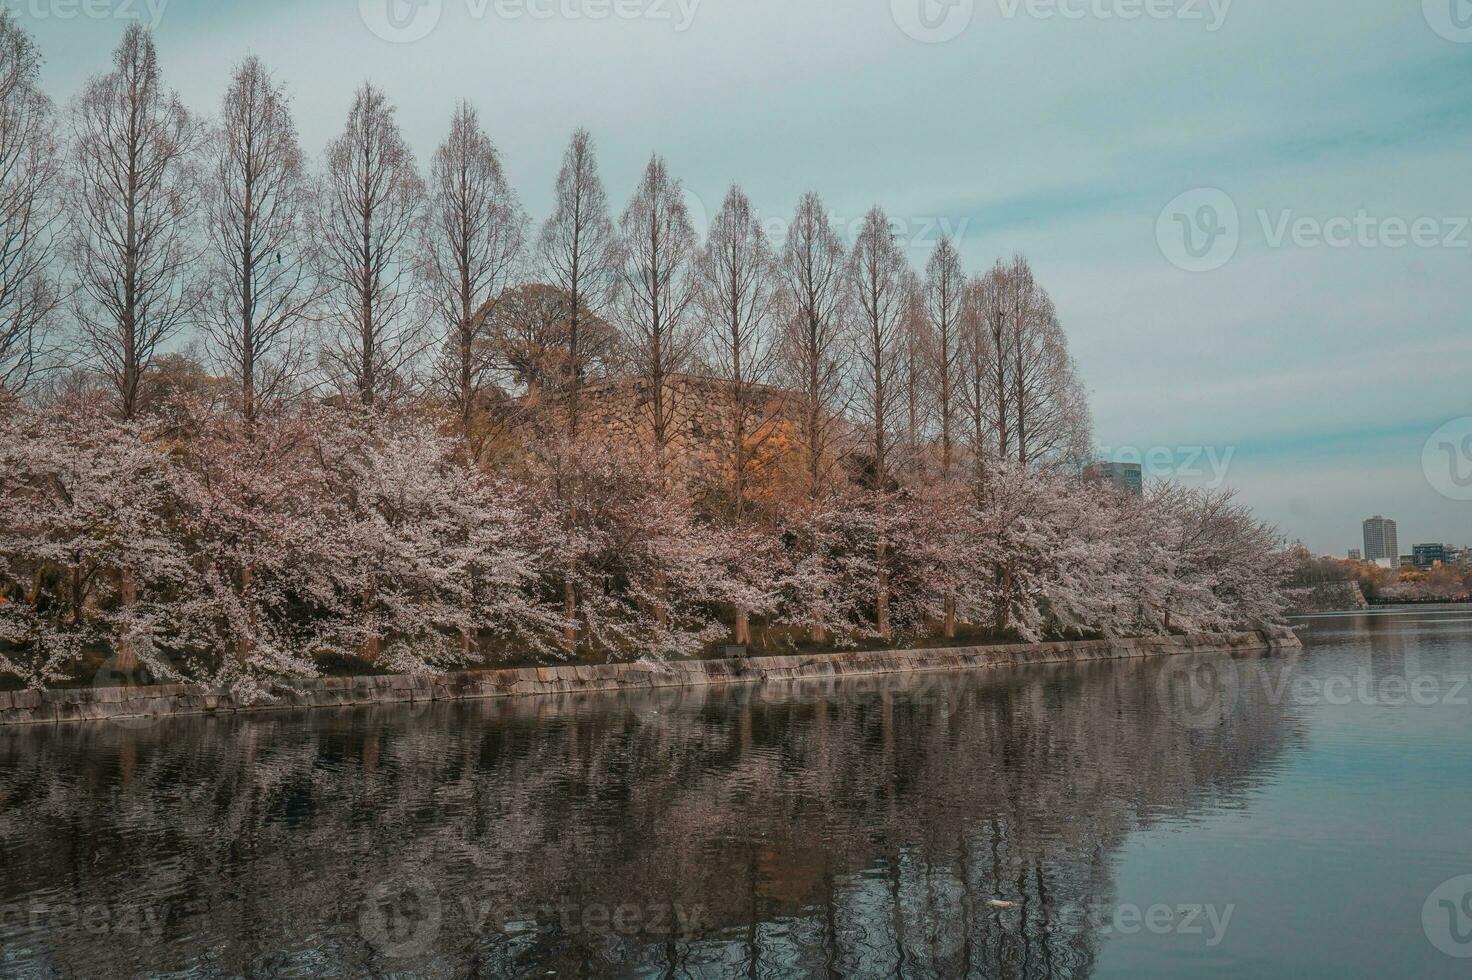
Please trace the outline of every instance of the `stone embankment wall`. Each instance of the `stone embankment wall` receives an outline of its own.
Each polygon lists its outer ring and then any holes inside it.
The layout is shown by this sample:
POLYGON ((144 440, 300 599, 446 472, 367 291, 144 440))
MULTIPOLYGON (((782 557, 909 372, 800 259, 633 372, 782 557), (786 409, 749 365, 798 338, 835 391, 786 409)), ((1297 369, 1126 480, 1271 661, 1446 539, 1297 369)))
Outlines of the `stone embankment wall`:
POLYGON ((0 725, 161 717, 277 709, 327 707, 609 691, 661 687, 767 682, 922 671, 947 671, 1211 652, 1258 652, 1300 648, 1300 642, 1290 629, 1257 632, 892 651, 876 651, 645 664, 569 665, 408 676, 327 677, 289 681, 274 702, 266 704, 238 704, 228 693, 193 684, 174 684, 151 687, 88 688, 0 693, 0 725))
POLYGON ((1367 609, 1369 604, 1357 581, 1322 583, 1313 587, 1300 590, 1294 597, 1289 611, 1292 615, 1367 609))

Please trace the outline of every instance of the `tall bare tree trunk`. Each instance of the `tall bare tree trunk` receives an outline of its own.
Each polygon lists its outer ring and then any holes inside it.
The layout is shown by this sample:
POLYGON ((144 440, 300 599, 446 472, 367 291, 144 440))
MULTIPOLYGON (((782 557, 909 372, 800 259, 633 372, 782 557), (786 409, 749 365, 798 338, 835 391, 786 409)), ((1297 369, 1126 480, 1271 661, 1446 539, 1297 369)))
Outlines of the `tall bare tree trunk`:
POLYGON ((563 629, 563 648, 570 654, 576 652, 578 640, 576 589, 574 579, 574 571, 570 565, 564 569, 563 599, 564 615, 567 622, 563 629))
POLYGON ((237 660, 242 666, 249 663, 255 650, 255 638, 258 622, 258 616, 253 597, 253 564, 246 561, 241 570, 241 597, 246 609, 246 632, 237 640, 237 660))
POLYGON ((120 671, 130 671, 136 668, 138 661, 136 649, 132 633, 132 626, 129 620, 137 600, 137 589, 135 577, 130 569, 123 568, 119 573, 119 591, 121 608, 126 626, 118 638, 117 663, 120 671))
POLYGON ((746 646, 751 643, 750 617, 749 611, 739 606, 735 613, 735 623, 733 633, 734 644, 746 646))
POLYGON ((869 212, 855 241, 850 264, 854 305, 862 321, 858 350, 859 374, 858 384, 861 419, 869 427, 870 449, 873 474, 873 502, 880 528, 876 548, 877 577, 875 601, 877 631, 884 640, 891 638, 889 547, 885 526, 889 518, 896 469, 891 460, 892 435, 898 428, 899 409, 903 406, 906 380, 902 368, 905 343, 906 269, 887 216, 877 208, 869 212))
POLYGON ((892 630, 890 620, 890 574, 888 566, 888 543, 881 537, 876 548, 878 568, 878 583, 876 601, 876 628, 880 638, 887 642, 892 638, 892 630))
MULTIPOLYGON (((844 250, 820 198, 810 191, 801 198, 792 220, 778 267, 782 281, 783 333, 779 341, 784 356, 777 369, 785 376, 786 386, 798 393, 798 439, 808 505, 815 507, 825 494, 825 464, 830 461, 832 429, 840 418, 849 361, 849 324, 843 313, 847 288, 844 250)), ((811 642, 822 644, 828 641, 828 630, 820 620, 810 627, 811 642)), ((821 559, 816 536, 804 543, 813 559, 821 559)))

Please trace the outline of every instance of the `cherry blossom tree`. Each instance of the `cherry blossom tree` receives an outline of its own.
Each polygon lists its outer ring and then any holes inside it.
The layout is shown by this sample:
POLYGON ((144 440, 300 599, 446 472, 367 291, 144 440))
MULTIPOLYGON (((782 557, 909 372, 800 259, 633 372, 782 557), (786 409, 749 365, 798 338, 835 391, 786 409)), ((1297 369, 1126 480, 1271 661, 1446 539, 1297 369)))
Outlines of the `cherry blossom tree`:
POLYGON ((179 600, 193 626, 181 661, 190 676, 230 689, 245 702, 268 698, 275 683, 285 677, 313 676, 318 672, 317 657, 331 637, 328 627, 348 614, 333 587, 331 551, 323 547, 323 495, 315 478, 308 421, 294 414, 277 413, 255 420, 206 409, 181 418, 194 434, 181 461, 180 496, 193 576, 179 600))
POLYGON ((0 421, 0 495, 7 517, 0 525, 0 561, 11 600, 0 606, 5 642, 19 652, 8 655, 5 669, 36 685, 58 678, 83 644, 96 642, 113 649, 126 669, 142 664, 158 678, 175 675, 164 649, 187 625, 174 598, 192 577, 187 552, 178 522, 177 478, 173 461, 138 425, 99 418, 75 419, 69 412, 7 412, 0 421))
POLYGON ((724 573, 741 541, 735 538, 721 539, 699 521, 689 496, 663 476, 651 456, 586 434, 573 441, 553 436, 539 443, 532 476, 550 535, 546 573, 572 585, 579 597, 577 632, 586 646, 600 648, 619 658, 656 660, 693 654, 726 632, 712 611, 714 604, 741 604, 760 611, 768 601, 746 583, 732 580, 724 573))
POLYGON ((336 608, 330 648, 345 656, 359 655, 391 671, 421 672, 478 662, 481 637, 518 642, 539 651, 564 624, 559 615, 538 598, 540 535, 518 487, 455 461, 455 444, 422 421, 389 413, 326 411, 313 420, 313 446, 323 499, 315 519, 336 608))
POLYGON ((1157 591, 1163 632, 1224 629, 1240 626, 1258 627, 1280 621, 1284 605, 1284 592, 1269 571, 1284 548, 1275 529, 1255 519, 1229 489, 1207 490, 1164 484, 1153 487, 1148 500, 1170 558, 1157 591))

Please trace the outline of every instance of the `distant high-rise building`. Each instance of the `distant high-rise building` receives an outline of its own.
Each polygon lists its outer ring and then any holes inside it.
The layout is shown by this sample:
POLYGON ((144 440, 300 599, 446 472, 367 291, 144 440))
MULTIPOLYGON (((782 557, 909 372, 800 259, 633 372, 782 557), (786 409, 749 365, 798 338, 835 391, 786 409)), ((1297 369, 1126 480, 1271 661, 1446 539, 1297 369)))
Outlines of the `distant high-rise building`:
POLYGON ((1374 562, 1383 559, 1389 559, 1392 568, 1397 566, 1399 558, 1396 521, 1377 515, 1363 521, 1364 557, 1366 561, 1374 562))
POLYGON ((1413 545, 1412 563, 1419 569, 1429 569, 1439 564, 1447 563, 1449 550, 1446 545, 1433 543, 1413 545))
POLYGON ((1085 469, 1084 475, 1088 479, 1112 484, 1118 489, 1138 497, 1143 495, 1143 472, 1141 464, 1134 463, 1104 462, 1091 465, 1085 469))
POLYGON ((1361 549, 1355 549, 1353 548, 1348 550, 1348 559, 1352 561, 1363 561, 1361 549))

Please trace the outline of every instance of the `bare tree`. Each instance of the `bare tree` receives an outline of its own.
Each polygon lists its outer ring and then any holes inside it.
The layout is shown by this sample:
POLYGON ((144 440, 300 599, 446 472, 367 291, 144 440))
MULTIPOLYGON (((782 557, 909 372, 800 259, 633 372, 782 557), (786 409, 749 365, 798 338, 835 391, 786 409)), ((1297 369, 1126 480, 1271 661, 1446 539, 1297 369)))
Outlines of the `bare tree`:
POLYGON ((434 154, 429 181, 429 205, 423 250, 428 291, 444 333, 435 378, 455 409, 467 458, 480 458, 486 433, 475 431, 475 414, 485 394, 491 367, 487 340, 488 322, 502 294, 514 278, 525 240, 527 218, 506 182, 497 150, 481 127, 477 111, 464 100, 457 105, 449 134, 434 154))
POLYGON ((842 412, 846 404, 847 366, 851 351, 851 334, 846 317, 848 297, 844 251, 818 196, 810 191, 800 200, 788 232, 779 265, 781 284, 781 327, 779 371, 785 387, 794 392, 799 404, 798 444, 807 496, 811 500, 820 499, 839 455, 837 442, 842 412))
POLYGON ((602 375, 614 358, 617 344, 617 330, 600 317, 588 315, 586 310, 580 327, 579 362, 575 366, 568 363, 571 303, 567 293, 547 283, 530 283, 510 288, 500 296, 488 314, 486 335, 480 341, 488 347, 488 360, 499 383, 510 389, 519 389, 527 409, 534 411, 563 399, 576 378, 585 380, 602 375))
POLYGON ((329 292, 332 329, 324 355, 331 370, 355 389, 362 404, 372 405, 391 390, 418 351, 419 317, 415 310, 411 276, 412 262, 405 252, 419 216, 424 189, 411 152, 400 131, 384 92, 366 83, 358 90, 342 134, 327 146, 325 183, 319 195, 319 229, 325 250, 323 277, 329 292))
MULTIPOLYGON (((907 303, 905 284, 906 265, 885 212, 874 207, 866 216, 851 253, 849 272, 856 319, 857 378, 855 406, 868 432, 870 480, 879 508, 883 510, 894 480, 896 439, 907 402, 904 390, 905 322, 907 303)), ((883 640, 891 637, 888 544, 882 518, 875 543, 876 581, 876 630, 883 640)))
POLYGON ((903 325, 904 335, 904 385, 906 397, 906 423, 904 427, 904 453, 913 469, 922 465, 924 445, 929 435, 933 411, 932 368, 934 338, 926 303, 925 288, 918 275, 907 268, 904 275, 905 308, 903 325))
POLYGON ((1010 396, 1014 417, 1018 462, 1024 466, 1028 463, 1028 409, 1026 394, 1033 381, 1028 375, 1039 367, 1037 343, 1041 340, 1040 321, 1045 315, 1041 307, 1045 300, 1025 259, 1016 255, 1005 273, 1006 289, 1004 295, 1008 307, 1007 320, 1011 330, 1009 345, 1010 396))
POLYGON ((1011 363, 1013 301, 1011 295, 1014 282, 1007 266, 1000 261, 977 281, 977 296, 980 313, 981 342, 976 350, 984 349, 989 355, 989 377, 984 383, 989 390, 992 430, 996 440, 997 459, 1008 459, 1011 452, 1012 424, 1012 394, 1009 384, 1009 367, 1011 363))
POLYGON ((1024 467, 1067 457, 1080 457, 1089 444, 1089 426, 1086 399, 1076 378, 1073 362, 1051 298, 1037 281, 1026 258, 1017 255, 1006 272, 1005 303, 1010 330, 1008 341, 1009 392, 1015 427, 1016 461, 1024 467))
MULTIPOLYGON (((732 186, 712 224, 696 269, 698 303, 704 320, 706 360, 714 377, 721 381, 722 473, 730 523, 739 528, 747 519, 748 489, 758 455, 773 432, 775 400, 769 384, 775 350, 771 328, 776 288, 773 251, 747 196, 739 187, 732 186)), ((738 644, 750 643, 749 609, 737 607, 733 641, 738 644)))
POLYGON ((989 460, 994 456, 995 424, 996 358, 989 326, 988 309, 990 276, 965 281, 960 307, 959 328, 958 387, 968 440, 972 487, 976 504, 985 504, 989 460))
POLYGON ((141 385, 159 347, 193 315, 201 292, 193 273, 196 250, 193 221, 197 184, 191 158, 201 143, 203 129, 174 93, 162 84, 153 40, 143 26, 130 24, 113 56, 114 70, 88 81, 72 112, 71 214, 73 218, 70 258, 79 282, 77 314, 83 348, 98 362, 115 390, 118 415, 129 421, 139 410, 141 385))
POLYGON ((772 322, 776 302, 775 257, 750 201, 741 189, 733 185, 711 225, 708 239, 697 266, 697 296, 705 327, 705 355, 711 374, 722 382, 724 463, 733 518, 741 520, 746 506, 747 486, 758 444, 772 419, 771 381, 775 352, 772 322))
POLYGON ((849 271, 856 325, 855 333, 858 370, 855 379, 855 411, 867 430, 873 487, 884 492, 894 479, 898 438, 907 404, 904 388, 906 340, 905 319, 907 311, 906 266, 886 215, 876 207, 866 215, 851 253, 849 271))
POLYGON ((312 201, 305 174, 303 155, 284 89, 255 56, 238 64, 224 98, 219 126, 213 140, 213 164, 207 211, 207 227, 215 266, 202 321, 213 356, 238 389, 242 416, 253 423, 261 411, 288 394, 301 369, 307 347, 304 327, 315 293, 308 222, 312 201))
POLYGON ((1038 467, 1081 461, 1087 454, 1092 442, 1091 424, 1086 395, 1080 382, 1052 301, 1044 294, 1033 319, 1024 322, 1024 328, 1013 348, 1022 354, 1017 360, 1015 401, 1018 407, 1018 461, 1024 465, 1038 467))
POLYGON ((586 130, 576 130, 563 158, 556 184, 555 210, 541 229, 538 247, 545 277, 567 296, 566 362, 571 370, 567 395, 567 421, 569 434, 576 435, 579 416, 579 396, 583 382, 585 323, 601 314, 610 294, 614 269, 615 233, 609 217, 605 191, 597 170, 596 155, 591 136, 586 130))
POLYGON ((955 429, 960 412, 957 386, 961 353, 959 320, 965 279, 958 253, 949 238, 942 237, 927 263, 925 285, 925 306, 931 333, 931 362, 929 374, 939 429, 942 479, 950 479, 954 455, 955 429))
MULTIPOLYGON (((581 391, 585 378, 586 323, 598 315, 608 301, 613 284, 616 240, 590 134, 581 128, 575 132, 565 152, 556 183, 554 211, 540 231, 538 247, 544 274, 551 284, 568 298, 565 363, 569 369, 565 417, 564 443, 571 454, 578 446, 581 391)), ((569 557, 562 570, 566 628, 563 641, 564 649, 574 651, 577 641, 578 568, 575 558, 569 557)), ((562 494, 564 533, 571 536, 579 524, 577 493, 562 494)))
MULTIPOLYGON (((779 263, 780 291, 780 326, 778 376, 783 386, 795 395, 798 416, 794 442, 800 465, 802 489, 809 512, 816 515, 832 486, 833 469, 843 460, 846 425, 844 413, 848 400, 849 363, 852 353, 852 332, 848 317, 849 295, 845 251, 817 194, 809 191, 801 198, 792 219, 779 263)), ((811 607, 810 639, 818 644, 828 641, 828 615, 819 599, 811 607)), ((820 566, 822 547, 816 521, 802 543, 811 564, 820 566)))
POLYGON ((32 38, 18 26, 8 11, 0 10, 0 395, 20 393, 32 379, 49 349, 49 330, 62 293, 51 270, 54 240, 53 229, 60 209, 53 187, 59 172, 59 155, 51 130, 53 114, 50 101, 37 87, 41 60, 32 38))
POLYGON ((638 411, 643 414, 657 471, 667 477, 671 445, 687 410, 679 386, 672 383, 693 364, 700 337, 692 317, 687 316, 695 294, 691 268, 697 256, 698 243, 683 200, 679 181, 671 177, 661 156, 650 158, 637 190, 620 219, 619 309, 624 351, 630 374, 639 386, 638 411))

